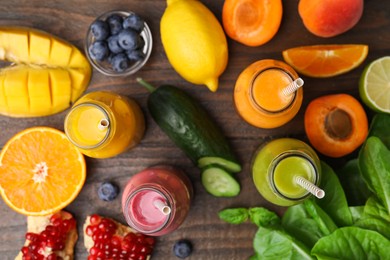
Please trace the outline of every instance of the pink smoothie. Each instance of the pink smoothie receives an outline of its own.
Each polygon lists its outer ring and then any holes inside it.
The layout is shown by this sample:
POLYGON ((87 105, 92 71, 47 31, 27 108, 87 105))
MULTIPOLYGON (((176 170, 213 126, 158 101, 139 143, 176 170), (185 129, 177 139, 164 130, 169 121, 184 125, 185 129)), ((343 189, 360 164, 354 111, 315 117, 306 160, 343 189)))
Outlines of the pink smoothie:
POLYGON ((160 193, 153 190, 144 189, 136 193, 130 200, 131 208, 128 208, 129 213, 137 224, 137 225, 142 226, 146 229, 156 229, 166 223, 169 217, 169 215, 164 214, 161 209, 157 208, 154 204, 159 201, 166 205, 168 204, 165 197, 160 193))
POLYGON ((181 225, 188 213, 193 194, 193 190, 191 182, 184 172, 176 168, 169 166, 154 166, 146 169, 132 176, 125 188, 122 197, 122 211, 129 226, 138 231, 149 235, 158 236, 172 232, 181 225), (161 208, 164 205, 168 207, 168 211, 164 214, 161 208), (160 206, 155 202, 162 202, 160 206))

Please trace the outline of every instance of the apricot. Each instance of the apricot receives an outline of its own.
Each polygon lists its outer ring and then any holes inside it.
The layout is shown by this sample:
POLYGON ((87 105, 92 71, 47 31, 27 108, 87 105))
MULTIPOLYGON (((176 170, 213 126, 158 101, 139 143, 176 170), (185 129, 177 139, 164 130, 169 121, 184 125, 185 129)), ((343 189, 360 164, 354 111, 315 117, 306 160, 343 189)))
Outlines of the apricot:
POLYGON ((321 153, 329 157, 338 158, 353 152, 357 148, 364 142, 368 134, 368 120, 365 112, 361 104, 353 97, 347 94, 333 94, 316 98, 309 103, 304 116, 304 122, 306 134, 312 146, 321 153))
POLYGON ((320 37, 332 37, 344 33, 356 25, 362 16, 363 10, 363 0, 300 0, 298 7, 299 14, 306 28, 312 33, 320 37))

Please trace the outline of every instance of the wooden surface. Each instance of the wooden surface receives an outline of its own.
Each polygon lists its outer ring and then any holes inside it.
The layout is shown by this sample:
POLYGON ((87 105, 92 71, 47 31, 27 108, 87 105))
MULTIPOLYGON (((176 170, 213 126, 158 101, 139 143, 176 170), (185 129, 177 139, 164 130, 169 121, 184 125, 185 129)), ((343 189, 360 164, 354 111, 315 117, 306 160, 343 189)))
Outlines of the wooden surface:
MULTIPOLYGON (((251 156, 259 145, 265 140, 287 136, 307 140, 304 133, 303 117, 306 106, 312 99, 325 94, 338 93, 349 93, 358 98, 358 80, 364 66, 359 67, 351 72, 337 77, 325 79, 315 79, 304 77, 304 101, 298 115, 287 125, 273 130, 257 129, 242 121, 235 112, 232 100, 232 93, 235 81, 241 71, 251 63, 261 59, 270 58, 282 60, 281 52, 285 49, 302 45, 340 43, 359 43, 368 44, 370 48, 369 53, 364 65, 377 58, 390 54, 390 6, 387 1, 365 0, 364 14, 358 25, 345 34, 332 38, 325 39, 314 36, 304 28, 297 11, 298 0, 283 0, 284 10, 282 23, 278 33, 269 43, 260 47, 246 47, 229 39, 229 61, 227 69, 221 77, 219 90, 213 94, 204 87, 189 84, 174 71, 168 62, 162 47, 160 39, 159 22, 167 3, 163 0, 91 1, 82 0, 22 1, 1 0, 0 9, 0 25, 19 25, 30 26, 50 32, 67 40, 82 49, 84 38, 88 27, 95 17, 106 11, 115 9, 132 10, 145 18, 151 28, 154 39, 152 55, 144 68, 135 75, 127 78, 108 78, 94 71, 91 83, 87 91, 108 90, 134 98, 141 106, 145 114, 147 126, 145 137, 136 148, 114 158, 101 160, 87 158, 88 176, 84 188, 76 199, 67 209, 77 217, 79 232, 87 214, 98 213, 124 222, 120 207, 120 199, 110 202, 103 202, 97 198, 97 188, 102 181, 109 180, 116 182, 122 188, 132 175, 149 166, 161 163, 175 165, 185 170, 193 182, 196 194, 189 215, 181 227, 173 233, 158 238, 158 242, 152 259, 176 259, 172 253, 172 246, 177 239, 186 238, 193 242, 194 252, 189 259, 246 259, 253 253, 252 242, 257 227, 249 223, 238 226, 229 225, 219 220, 217 214, 219 210, 229 207, 244 206, 263 206, 282 214, 284 209, 268 204, 256 191, 251 178, 250 166, 251 156), (156 85, 167 83, 179 86, 192 95, 204 105, 222 128, 239 157, 244 167, 237 176, 242 186, 241 194, 234 198, 216 198, 206 193, 200 183, 200 172, 190 161, 168 138, 151 119, 146 107, 147 91, 135 83, 135 76, 141 77, 156 85)), ((13 259, 23 244, 27 218, 14 212, 0 200, 0 259, 13 259)), ((68 110, 56 115, 42 118, 17 119, 0 116, 0 148, 16 133, 28 127, 42 125, 54 127, 63 130, 64 118, 68 110)), ((203 0, 221 22, 223 0, 203 0)), ((83 237, 81 233, 76 248, 76 259, 86 259, 87 253, 83 246, 83 237)), ((335 167, 341 165, 345 159, 336 160, 320 157, 335 167)))

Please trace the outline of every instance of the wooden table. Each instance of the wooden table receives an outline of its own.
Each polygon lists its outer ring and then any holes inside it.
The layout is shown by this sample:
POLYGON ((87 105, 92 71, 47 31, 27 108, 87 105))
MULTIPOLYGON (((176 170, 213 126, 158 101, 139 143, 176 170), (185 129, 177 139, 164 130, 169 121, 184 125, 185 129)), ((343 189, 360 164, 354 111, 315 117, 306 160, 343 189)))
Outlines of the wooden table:
MULTIPOLYGON (((0 7, 0 25, 17 25, 30 26, 44 30, 64 38, 82 49, 87 29, 96 16, 106 11, 115 9, 132 10, 144 17, 150 26, 154 38, 152 55, 146 65, 134 76, 126 78, 107 78, 95 70, 88 91, 108 90, 132 97, 141 105, 146 117, 147 129, 144 139, 136 148, 114 158, 101 160, 87 158, 88 175, 84 188, 76 199, 67 209, 77 217, 79 232, 87 214, 98 213, 124 222, 120 207, 120 198, 108 203, 97 198, 97 188, 102 181, 109 180, 116 182, 122 188, 132 175, 149 166, 161 163, 175 165, 185 170, 193 182, 196 194, 189 215, 181 227, 173 233, 158 238, 158 242, 153 255, 153 259, 176 259, 172 253, 172 247, 175 241, 181 238, 191 239, 194 246, 194 253, 187 259, 247 259, 253 252, 252 243, 256 228, 253 224, 248 223, 237 226, 227 224, 218 219, 217 214, 221 209, 240 206, 244 207, 263 206, 282 214, 284 209, 267 203, 257 192, 252 181, 250 167, 251 156, 262 141, 288 136, 307 141, 304 130, 303 119, 305 108, 312 99, 325 94, 338 93, 349 93, 358 98, 358 81, 364 66, 359 67, 351 72, 340 76, 324 79, 314 79, 305 77, 304 102, 298 115, 289 123, 277 129, 268 130, 255 128, 242 121, 235 111, 232 99, 232 93, 235 82, 240 72, 251 63, 265 58, 282 59, 281 53, 284 49, 303 45, 320 44, 363 43, 369 45, 370 49, 364 65, 377 58, 390 54, 390 5, 384 1, 366 0, 364 14, 358 25, 345 34, 332 38, 320 38, 311 34, 304 28, 297 11, 298 0, 283 0, 284 10, 282 23, 278 33, 269 43, 260 47, 246 47, 229 39, 229 61, 227 69, 221 77, 219 89, 216 93, 212 93, 204 87, 192 85, 184 80, 176 73, 168 62, 160 40, 159 22, 167 3, 161 0, 96 1, 76 0, 59 1, 27 0, 19 1, 3 0, 0 7), (146 107, 147 91, 135 83, 135 76, 141 77, 156 85, 167 83, 179 86, 192 95, 204 105, 222 128, 238 155, 243 165, 243 171, 237 175, 242 187, 240 195, 234 198, 216 198, 206 193, 200 182, 200 172, 160 129, 152 119, 146 107)), ((0 199, 0 259, 14 259, 23 244, 27 218, 14 212, 0 199)), ((63 121, 68 110, 56 115, 40 118, 17 119, 0 116, 0 148, 16 133, 28 127, 41 125, 54 127, 63 130, 63 121)), ((223 0, 202 0, 220 20, 223 0)), ((76 259, 86 259, 87 253, 83 246, 83 236, 81 232, 76 248, 76 259)), ((345 159, 336 160, 320 157, 335 167, 341 165, 345 159)))

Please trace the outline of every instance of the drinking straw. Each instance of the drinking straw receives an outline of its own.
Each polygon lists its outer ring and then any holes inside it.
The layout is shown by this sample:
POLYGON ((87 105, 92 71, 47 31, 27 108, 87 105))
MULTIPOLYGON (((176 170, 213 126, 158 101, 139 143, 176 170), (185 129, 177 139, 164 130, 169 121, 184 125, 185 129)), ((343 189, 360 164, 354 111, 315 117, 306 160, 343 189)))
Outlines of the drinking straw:
POLYGON ((165 215, 169 215, 171 212, 171 208, 162 201, 160 200, 155 200, 154 202, 153 200, 153 205, 158 209, 165 215))
POLYGON ((303 188, 308 191, 315 196, 320 199, 322 199, 325 195, 325 191, 321 189, 314 184, 304 178, 300 176, 295 176, 295 182, 303 188))
POLYGON ((101 130, 103 130, 109 127, 109 122, 108 120, 104 118, 105 119, 101 119, 98 125, 98 129, 101 130))
POLYGON ((283 89, 282 90, 283 95, 288 96, 292 94, 301 87, 303 86, 304 82, 302 78, 298 78, 292 82, 287 86, 283 89))

